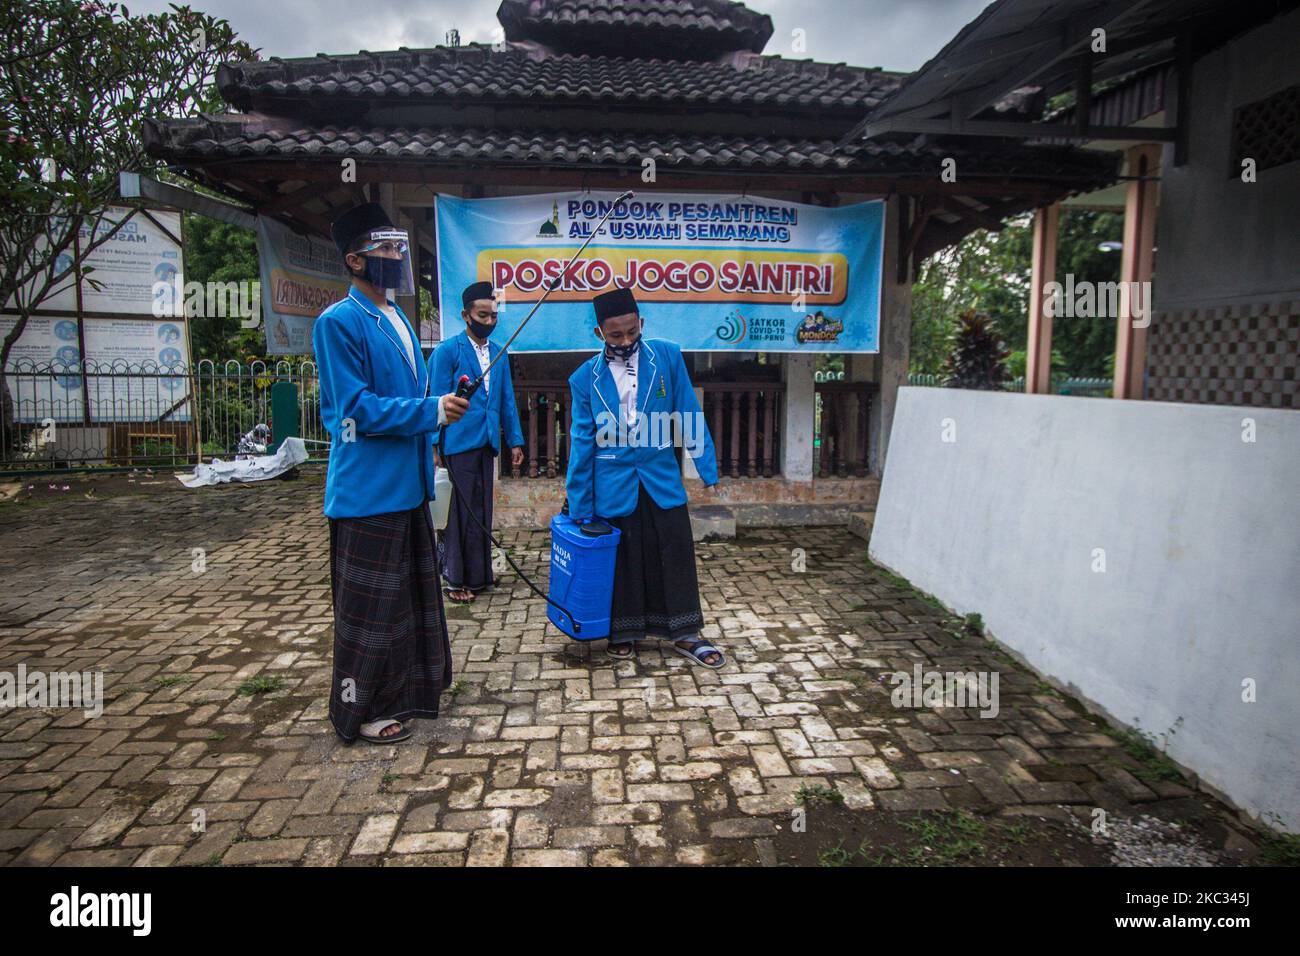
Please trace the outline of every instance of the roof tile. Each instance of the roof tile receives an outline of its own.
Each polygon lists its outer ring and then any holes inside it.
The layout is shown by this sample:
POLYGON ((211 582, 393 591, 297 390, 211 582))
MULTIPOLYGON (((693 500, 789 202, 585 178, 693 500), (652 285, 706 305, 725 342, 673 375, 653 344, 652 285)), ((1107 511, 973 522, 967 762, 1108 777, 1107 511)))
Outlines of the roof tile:
POLYGON ((745 54, 726 62, 712 62, 563 55, 538 57, 515 45, 500 52, 483 43, 463 47, 404 50, 361 56, 241 62, 223 65, 217 82, 229 102, 244 109, 281 99, 338 96, 408 100, 419 98, 568 101, 651 104, 702 103, 741 106, 776 104, 784 108, 806 107, 839 108, 860 113, 874 106, 896 89, 903 75, 875 69, 745 54))

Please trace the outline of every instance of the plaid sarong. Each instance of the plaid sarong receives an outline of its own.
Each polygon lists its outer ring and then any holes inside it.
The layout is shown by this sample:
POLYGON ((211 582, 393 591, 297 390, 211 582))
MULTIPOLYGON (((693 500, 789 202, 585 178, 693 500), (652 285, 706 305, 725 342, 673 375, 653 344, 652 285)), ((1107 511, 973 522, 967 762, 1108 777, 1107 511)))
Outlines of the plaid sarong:
POLYGON ((611 614, 611 643, 617 643, 649 636, 679 640, 698 633, 704 624, 699 595, 694 544, 689 515, 686 504, 664 510, 656 504, 643 485, 639 485, 637 508, 628 515, 606 520, 621 532, 616 555, 611 614))
POLYGON ((365 517, 330 520, 330 559, 334 612, 334 661, 329 714, 338 735, 350 743, 357 738, 361 723, 388 717, 402 722, 415 717, 437 718, 440 692, 451 683, 451 655, 438 581, 434 537, 426 505, 412 510, 365 517))
POLYGON ((477 592, 493 584, 491 543, 483 528, 492 528, 493 494, 495 457, 490 444, 479 448, 445 456, 445 462, 458 493, 452 492, 447 526, 438 541, 441 572, 446 585, 454 590, 465 589, 477 592), (478 522, 470 514, 471 509, 477 514, 478 522))

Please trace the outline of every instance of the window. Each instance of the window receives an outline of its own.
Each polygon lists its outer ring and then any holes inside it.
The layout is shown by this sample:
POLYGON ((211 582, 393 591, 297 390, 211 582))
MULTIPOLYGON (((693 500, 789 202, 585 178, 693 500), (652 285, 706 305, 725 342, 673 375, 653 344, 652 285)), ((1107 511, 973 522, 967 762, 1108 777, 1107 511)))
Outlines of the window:
POLYGON ((1239 107, 1234 111, 1232 137, 1232 168, 1229 173, 1234 178, 1240 176, 1243 160, 1249 158, 1255 161, 1257 172, 1300 159, 1300 84, 1283 90, 1263 99, 1239 107))

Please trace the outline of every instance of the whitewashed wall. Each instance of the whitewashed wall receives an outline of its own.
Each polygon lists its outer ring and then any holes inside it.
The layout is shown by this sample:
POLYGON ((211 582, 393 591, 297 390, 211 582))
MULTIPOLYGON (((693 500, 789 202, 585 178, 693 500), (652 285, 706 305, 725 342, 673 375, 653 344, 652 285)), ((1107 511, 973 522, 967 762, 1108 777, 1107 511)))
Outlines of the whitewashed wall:
POLYGON ((900 393, 870 548, 871 556, 960 613, 980 612, 990 634, 1109 715, 1167 745, 1167 753, 1247 811, 1300 833, 1300 411, 1276 410, 906 387, 900 393), (1242 702, 1244 680, 1255 680, 1257 702, 1242 702), (1245 443, 1243 419, 1254 420, 1255 441, 1245 443), (1105 572, 1095 572, 1096 549, 1104 549, 1105 572))

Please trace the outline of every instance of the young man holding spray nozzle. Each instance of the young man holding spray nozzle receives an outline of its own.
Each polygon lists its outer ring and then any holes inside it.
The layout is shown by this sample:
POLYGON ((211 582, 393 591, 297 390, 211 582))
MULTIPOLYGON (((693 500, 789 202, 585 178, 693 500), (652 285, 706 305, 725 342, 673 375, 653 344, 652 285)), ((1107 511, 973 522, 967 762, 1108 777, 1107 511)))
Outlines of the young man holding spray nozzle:
POLYGON ((341 739, 386 744, 408 739, 407 719, 438 716, 440 694, 451 681, 451 656, 437 573, 434 535, 427 502, 434 497, 433 441, 441 426, 460 420, 469 403, 451 394, 432 395, 414 331, 391 297, 414 292, 408 235, 394 226, 379 203, 366 203, 345 211, 330 229, 352 283, 347 297, 327 307, 313 325, 312 338, 319 372, 321 417, 332 439, 324 500, 330 528, 330 561, 334 622, 333 674, 328 715, 341 739))

